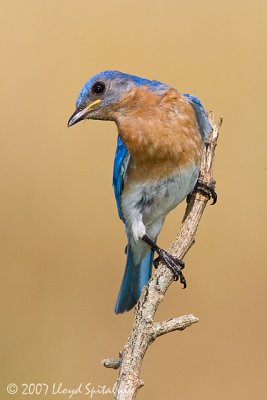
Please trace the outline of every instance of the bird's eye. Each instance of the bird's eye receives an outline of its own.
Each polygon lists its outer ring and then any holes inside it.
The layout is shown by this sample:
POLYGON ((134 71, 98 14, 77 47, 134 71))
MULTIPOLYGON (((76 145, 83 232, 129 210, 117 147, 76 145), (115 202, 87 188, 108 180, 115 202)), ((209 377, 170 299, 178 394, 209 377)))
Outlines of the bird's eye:
POLYGON ((103 94, 106 88, 105 83, 100 81, 98 81, 94 83, 91 90, 92 90, 92 93, 97 94, 103 94))

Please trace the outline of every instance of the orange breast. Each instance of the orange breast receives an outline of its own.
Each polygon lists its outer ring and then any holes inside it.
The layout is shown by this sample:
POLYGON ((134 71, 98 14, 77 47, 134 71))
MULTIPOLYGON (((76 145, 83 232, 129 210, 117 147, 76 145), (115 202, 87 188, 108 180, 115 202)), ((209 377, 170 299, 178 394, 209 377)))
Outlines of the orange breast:
POLYGON ((198 127, 195 113, 191 105, 174 89, 169 89, 162 96, 150 91, 143 87, 137 88, 124 98, 116 111, 115 119, 121 136, 130 152, 132 161, 127 174, 128 178, 132 181, 148 181, 164 177, 170 175, 173 171, 191 164, 199 165, 202 148, 202 141, 198 127))

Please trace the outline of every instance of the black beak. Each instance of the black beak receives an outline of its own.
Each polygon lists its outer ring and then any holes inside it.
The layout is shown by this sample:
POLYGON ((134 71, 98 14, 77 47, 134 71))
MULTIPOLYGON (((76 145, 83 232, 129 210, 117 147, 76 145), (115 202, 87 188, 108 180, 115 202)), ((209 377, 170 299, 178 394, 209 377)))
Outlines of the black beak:
POLYGON ((89 111, 85 108, 86 109, 76 109, 74 113, 71 116, 68 122, 68 125, 66 126, 70 127, 82 120, 84 119, 88 112, 89 111))

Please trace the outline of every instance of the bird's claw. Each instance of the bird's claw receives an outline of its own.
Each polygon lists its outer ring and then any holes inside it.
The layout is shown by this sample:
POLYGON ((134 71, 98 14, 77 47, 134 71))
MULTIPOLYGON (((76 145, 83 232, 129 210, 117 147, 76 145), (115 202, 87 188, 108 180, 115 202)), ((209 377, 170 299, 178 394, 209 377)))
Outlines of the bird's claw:
POLYGON ((127 256, 128 248, 128 243, 125 247, 125 250, 124 251, 127 256))
POLYGON ((180 280, 181 284, 183 284, 183 288, 186 288, 187 285, 186 280, 182 272, 182 271, 185 267, 185 263, 181 260, 171 255, 166 251, 160 248, 159 255, 154 261, 154 265, 156 269, 161 261, 162 262, 170 269, 174 276, 174 280, 176 281, 180 280))
POLYGON ((199 179, 197 182, 194 190, 198 192, 199 192, 210 200, 211 198, 212 200, 211 206, 212 205, 214 205, 217 201, 217 194, 215 190, 215 186, 214 182, 208 184, 199 179))
POLYGON ((170 269, 174 276, 174 280, 179 280, 179 278, 185 289, 186 287, 186 281, 184 276, 181 271, 185 266, 184 262, 176 257, 173 256, 166 251, 157 246, 155 242, 146 235, 142 236, 142 240, 150 246, 152 250, 153 250, 157 253, 159 257, 155 259, 154 264, 156 268, 157 268, 160 262, 162 262, 170 269))
POLYGON ((158 257, 154 259, 153 264, 156 269, 157 269, 160 263, 161 259, 159 256, 158 257))

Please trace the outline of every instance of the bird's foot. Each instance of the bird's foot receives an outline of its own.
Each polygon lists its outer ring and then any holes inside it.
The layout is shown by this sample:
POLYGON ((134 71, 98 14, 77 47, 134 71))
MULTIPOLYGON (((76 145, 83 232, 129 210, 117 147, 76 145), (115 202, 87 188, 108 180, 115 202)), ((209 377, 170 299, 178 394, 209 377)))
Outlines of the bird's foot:
POLYGON ((173 256, 166 251, 162 249, 159 248, 158 255, 159 253, 159 257, 155 259, 154 264, 155 268, 156 266, 156 269, 160 262, 163 262, 170 270, 173 274, 174 276, 174 280, 176 281, 180 280, 181 284, 183 284, 183 288, 186 288, 187 286, 186 280, 182 272, 182 271, 185 267, 185 263, 181 260, 176 257, 173 256))
POLYGON ((200 193, 209 199, 209 200, 212 199, 212 203, 210 204, 214 205, 217 201, 217 194, 215 190, 215 183, 213 182, 209 184, 208 184, 204 182, 200 179, 199 178, 195 186, 194 190, 200 193))
POLYGON ((142 236, 142 240, 146 242, 158 255, 158 256, 154 261, 154 266, 157 268, 160 262, 162 262, 170 269, 173 274, 176 281, 180 279, 180 281, 183 285, 185 289, 187 285, 186 280, 182 272, 185 266, 184 262, 176 257, 173 256, 166 251, 157 246, 155 242, 152 240, 146 235, 142 236))
POLYGON ((157 269, 161 261, 161 259, 159 256, 153 260, 153 264, 156 269, 157 269))

